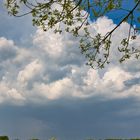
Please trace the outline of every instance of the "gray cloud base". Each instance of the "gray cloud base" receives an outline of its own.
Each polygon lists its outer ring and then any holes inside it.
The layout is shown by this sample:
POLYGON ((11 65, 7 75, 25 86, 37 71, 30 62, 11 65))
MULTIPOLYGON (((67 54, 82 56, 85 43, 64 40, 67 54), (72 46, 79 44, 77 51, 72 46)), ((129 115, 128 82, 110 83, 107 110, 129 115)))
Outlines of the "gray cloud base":
POLYGON ((17 137, 21 139, 26 139, 34 137, 44 140, 48 139, 53 136, 57 137, 58 139, 65 140, 65 139, 72 140, 80 140, 88 138, 106 138, 110 137, 117 138, 124 138, 139 137, 139 118, 140 114, 139 109, 139 105, 137 105, 134 99, 128 99, 109 101, 98 101, 94 99, 90 99, 81 101, 75 101, 71 102, 72 104, 64 102, 60 104, 56 104, 44 106, 32 106, 34 105, 20 107, 18 106, 14 107, 10 106, 1 106, 0 109, 2 115, 0 117, 0 126, 1 134, 9 135, 12 139, 17 137))

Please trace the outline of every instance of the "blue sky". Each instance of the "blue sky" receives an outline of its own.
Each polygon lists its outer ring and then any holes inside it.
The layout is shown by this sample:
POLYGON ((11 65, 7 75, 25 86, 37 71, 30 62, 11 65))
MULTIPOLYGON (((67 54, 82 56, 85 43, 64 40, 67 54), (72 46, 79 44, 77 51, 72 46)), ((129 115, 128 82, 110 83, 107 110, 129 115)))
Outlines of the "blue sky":
MULTIPOLYGON (((121 64, 117 61, 120 55, 117 51, 117 47, 122 38, 127 36, 129 25, 125 22, 114 34, 112 38, 113 42, 111 52, 111 63, 104 70, 94 70, 85 65, 86 60, 80 52, 77 39, 66 33, 60 34, 62 35, 55 34, 51 31, 45 32, 32 26, 30 17, 16 18, 8 16, 5 10, 0 6, 0 135, 7 135, 11 138, 19 138, 22 140, 28 139, 34 137, 44 140, 48 139, 53 136, 58 137, 58 140, 83 140, 87 138, 100 138, 119 137, 123 138, 140 137, 140 109, 140 63, 132 57, 131 59, 123 64, 121 64)), ((91 34, 99 33, 104 34, 115 26, 112 20, 106 17, 102 17, 90 25, 91 34)), ((133 46, 138 47, 140 42, 140 37, 139 34, 135 41, 131 41, 130 45, 133 46)))

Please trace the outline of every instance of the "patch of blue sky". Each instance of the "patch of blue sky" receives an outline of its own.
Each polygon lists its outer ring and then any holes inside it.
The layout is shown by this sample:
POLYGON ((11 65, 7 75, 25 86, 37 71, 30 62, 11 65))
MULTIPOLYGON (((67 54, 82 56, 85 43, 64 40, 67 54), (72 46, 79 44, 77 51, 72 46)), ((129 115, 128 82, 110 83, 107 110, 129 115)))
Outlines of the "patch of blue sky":
MULTIPOLYGON (((105 14, 105 16, 106 16, 111 19, 112 19, 115 24, 118 24, 129 12, 130 11, 132 10, 136 3, 135 4, 134 0, 123 0, 122 2, 122 6, 121 8, 117 10, 113 10, 105 14)), ((98 7, 94 6, 94 8, 86 9, 90 14, 90 20, 92 21, 94 21, 98 18, 96 17, 95 17, 93 13, 93 9, 95 9, 95 11, 99 11, 98 7)), ((140 16, 140 12, 136 10, 135 9, 134 14, 135 19, 133 21, 133 25, 137 26, 139 29, 139 21, 138 23, 136 19, 140 16)), ((91 3, 94 3, 94 0, 90 0, 91 3)), ((99 10, 102 11, 104 10, 104 8, 103 6, 102 9, 99 10)), ((130 23, 130 20, 127 21, 130 23)))

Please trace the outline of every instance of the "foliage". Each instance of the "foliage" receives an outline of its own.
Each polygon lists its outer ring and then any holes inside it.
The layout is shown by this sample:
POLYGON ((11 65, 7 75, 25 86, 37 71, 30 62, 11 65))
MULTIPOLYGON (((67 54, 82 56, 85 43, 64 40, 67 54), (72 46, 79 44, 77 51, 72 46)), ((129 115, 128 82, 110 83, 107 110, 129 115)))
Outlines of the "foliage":
MULTIPOLYGON (((118 138, 110 138, 106 139, 103 140, 140 140, 140 138, 132 138, 130 139, 126 138, 128 139, 122 138, 124 139, 118 138)), ((9 140, 8 136, 0 136, 0 140, 9 140)), ((48 139, 51 140, 58 140, 54 137, 50 138, 52 139, 48 139)), ((88 138, 90 139, 85 139, 88 140, 96 140, 98 139, 88 138)), ((33 140, 38 140, 40 139, 32 138, 34 139, 30 139, 33 140)), ((14 140, 18 140, 20 139, 16 139, 14 140)), ((104 139, 99 139, 102 140, 104 139)))
POLYGON ((8 136, 0 136, 0 140, 9 140, 8 136))
POLYGON ((58 140, 54 137, 53 137, 49 140, 58 140))
POLYGON ((32 140, 38 140, 40 139, 32 138, 34 139, 29 139, 32 140))
POLYGON ((65 31, 70 33, 74 35, 75 37, 80 38, 80 47, 81 51, 86 57, 88 62, 86 63, 93 68, 104 68, 105 65, 110 63, 110 50, 112 43, 111 38, 112 40, 112 35, 119 26, 124 22, 129 22, 130 26, 129 30, 128 37, 123 39, 118 47, 118 51, 123 55, 119 60, 121 63, 130 58, 133 54, 137 60, 140 55, 140 50, 134 47, 129 46, 130 40, 135 40, 137 37, 137 32, 139 29, 134 26, 134 22, 139 24, 140 20, 140 17, 135 15, 135 12, 140 10, 140 0, 132 0, 136 4, 130 9, 123 9, 123 0, 34 0, 36 1, 30 0, 5 0, 5 4, 9 14, 14 16, 19 17, 31 14, 33 18, 32 21, 34 26, 40 26, 45 31, 49 30, 52 27, 55 33, 61 33, 65 31), (124 17, 120 18, 120 20, 116 26, 112 30, 108 32, 103 37, 100 33, 95 36, 91 35, 89 26, 90 26, 89 20, 90 14, 95 19, 115 11, 118 11, 121 10, 124 12, 124 17), (84 33, 81 34, 81 29, 84 29, 84 33))

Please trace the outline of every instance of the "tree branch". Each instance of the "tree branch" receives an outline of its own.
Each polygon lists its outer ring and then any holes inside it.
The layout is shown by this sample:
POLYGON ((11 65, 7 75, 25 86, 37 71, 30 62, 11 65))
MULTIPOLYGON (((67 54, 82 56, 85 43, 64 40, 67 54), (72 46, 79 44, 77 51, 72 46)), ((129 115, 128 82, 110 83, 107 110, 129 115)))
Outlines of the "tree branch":
POLYGON ((133 8, 131 11, 130 9, 130 11, 119 23, 119 24, 106 35, 101 42, 101 43, 105 41, 118 27, 132 14, 133 14, 134 11, 140 3, 140 0, 139 0, 133 8))

